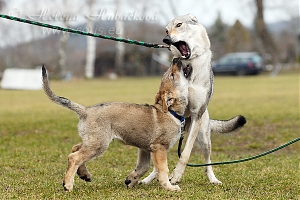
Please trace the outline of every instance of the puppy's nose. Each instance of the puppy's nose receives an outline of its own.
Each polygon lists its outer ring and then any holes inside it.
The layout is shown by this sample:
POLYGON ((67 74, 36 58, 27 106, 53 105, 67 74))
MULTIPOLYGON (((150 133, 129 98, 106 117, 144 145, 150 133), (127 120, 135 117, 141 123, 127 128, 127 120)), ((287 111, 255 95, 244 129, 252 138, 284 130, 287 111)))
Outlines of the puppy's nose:
POLYGON ((182 63, 180 59, 178 58, 174 58, 173 60, 173 64, 177 64, 179 67, 182 66, 182 63))
POLYGON ((167 35, 163 40, 163 42, 169 45, 173 44, 172 43, 171 39, 169 35, 167 35))

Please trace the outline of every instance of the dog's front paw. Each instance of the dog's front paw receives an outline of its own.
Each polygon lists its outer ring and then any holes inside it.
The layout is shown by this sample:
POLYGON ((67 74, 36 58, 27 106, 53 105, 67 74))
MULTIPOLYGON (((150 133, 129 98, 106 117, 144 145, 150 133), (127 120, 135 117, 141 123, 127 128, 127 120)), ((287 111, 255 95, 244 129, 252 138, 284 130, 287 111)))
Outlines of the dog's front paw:
POLYGON ((180 179, 181 181, 183 171, 181 172, 182 171, 177 169, 179 168, 175 168, 169 177, 169 179, 172 185, 174 185, 180 182, 180 179))
POLYGON ((142 184, 146 185, 150 184, 153 180, 154 179, 149 180, 151 179, 144 179, 140 181, 139 180, 138 184, 142 184))
POLYGON ((150 176, 149 174, 149 176, 145 178, 141 181, 139 181, 139 184, 146 184, 146 185, 151 183, 156 177, 157 179, 156 175, 154 176, 150 176))
POLYGON ((216 179, 217 180, 210 181, 211 184, 217 184, 215 185, 219 184, 222 184, 222 182, 216 179))

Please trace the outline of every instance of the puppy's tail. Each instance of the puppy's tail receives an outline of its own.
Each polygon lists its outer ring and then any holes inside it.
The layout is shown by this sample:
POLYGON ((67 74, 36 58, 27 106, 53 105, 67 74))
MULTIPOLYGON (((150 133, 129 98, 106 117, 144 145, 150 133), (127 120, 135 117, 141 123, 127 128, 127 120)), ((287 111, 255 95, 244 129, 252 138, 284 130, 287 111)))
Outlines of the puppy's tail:
POLYGON ((210 123, 211 131, 214 133, 228 133, 236 131, 243 127, 246 123, 246 119, 244 116, 238 115, 240 116, 237 116, 228 120, 212 120, 211 118, 210 123))
POLYGON ((86 114, 85 110, 86 108, 84 106, 71 101, 69 99, 55 95, 50 88, 48 78, 46 67, 42 66, 42 76, 43 88, 46 94, 49 98, 51 100, 57 104, 67 108, 75 112, 80 116, 78 117, 84 117, 86 114))

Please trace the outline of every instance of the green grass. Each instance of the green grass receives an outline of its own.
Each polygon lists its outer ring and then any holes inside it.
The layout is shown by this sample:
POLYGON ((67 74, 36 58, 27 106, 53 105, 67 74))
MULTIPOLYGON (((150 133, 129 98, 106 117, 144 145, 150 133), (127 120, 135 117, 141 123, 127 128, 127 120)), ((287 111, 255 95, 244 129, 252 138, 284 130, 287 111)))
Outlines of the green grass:
MULTIPOLYGON (((224 185, 210 185, 202 168, 194 168, 188 167, 180 184, 182 192, 173 193, 163 190, 156 181, 149 185, 140 185, 133 189, 126 189, 123 184, 125 178, 135 166, 137 151, 135 147, 125 146, 118 142, 113 142, 103 156, 88 163, 88 167, 93 176, 93 182, 87 183, 76 177, 74 189, 71 193, 64 192, 61 184, 67 165, 67 156, 70 152, 73 145, 80 142, 80 138, 77 133, 77 124, 78 120, 76 114, 51 102, 42 91, 16 91, 0 90, 0 199, 149 199, 300 199, 299 142, 277 152, 256 160, 237 164, 214 166, 215 175, 222 181, 224 185)), ((299 73, 282 74, 274 78, 265 75, 245 77, 215 77, 215 90, 209 109, 211 117, 217 119, 227 119, 239 114, 245 115, 248 121, 245 127, 238 132, 230 135, 212 135, 213 150, 212 155, 212 161, 223 161, 248 157, 265 151, 299 137, 299 73)), ((123 78, 113 81, 105 79, 88 80, 73 80, 69 82, 51 81, 51 86, 55 93, 68 98, 84 105, 91 105, 106 101, 125 101, 137 103, 152 103, 160 83, 160 77, 152 78, 123 78)), ((169 168, 173 168, 178 160, 176 145, 168 153, 169 168)), ((199 148, 195 147, 190 159, 190 163, 203 163, 203 158, 200 154, 199 148)))

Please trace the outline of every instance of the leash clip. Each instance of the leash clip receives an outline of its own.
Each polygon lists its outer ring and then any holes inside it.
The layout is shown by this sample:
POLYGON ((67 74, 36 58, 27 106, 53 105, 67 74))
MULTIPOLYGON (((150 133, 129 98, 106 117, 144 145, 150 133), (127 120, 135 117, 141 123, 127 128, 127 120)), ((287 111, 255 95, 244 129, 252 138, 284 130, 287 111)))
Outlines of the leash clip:
POLYGON ((180 129, 180 134, 183 135, 183 133, 185 125, 185 120, 184 118, 181 122, 180 129))

